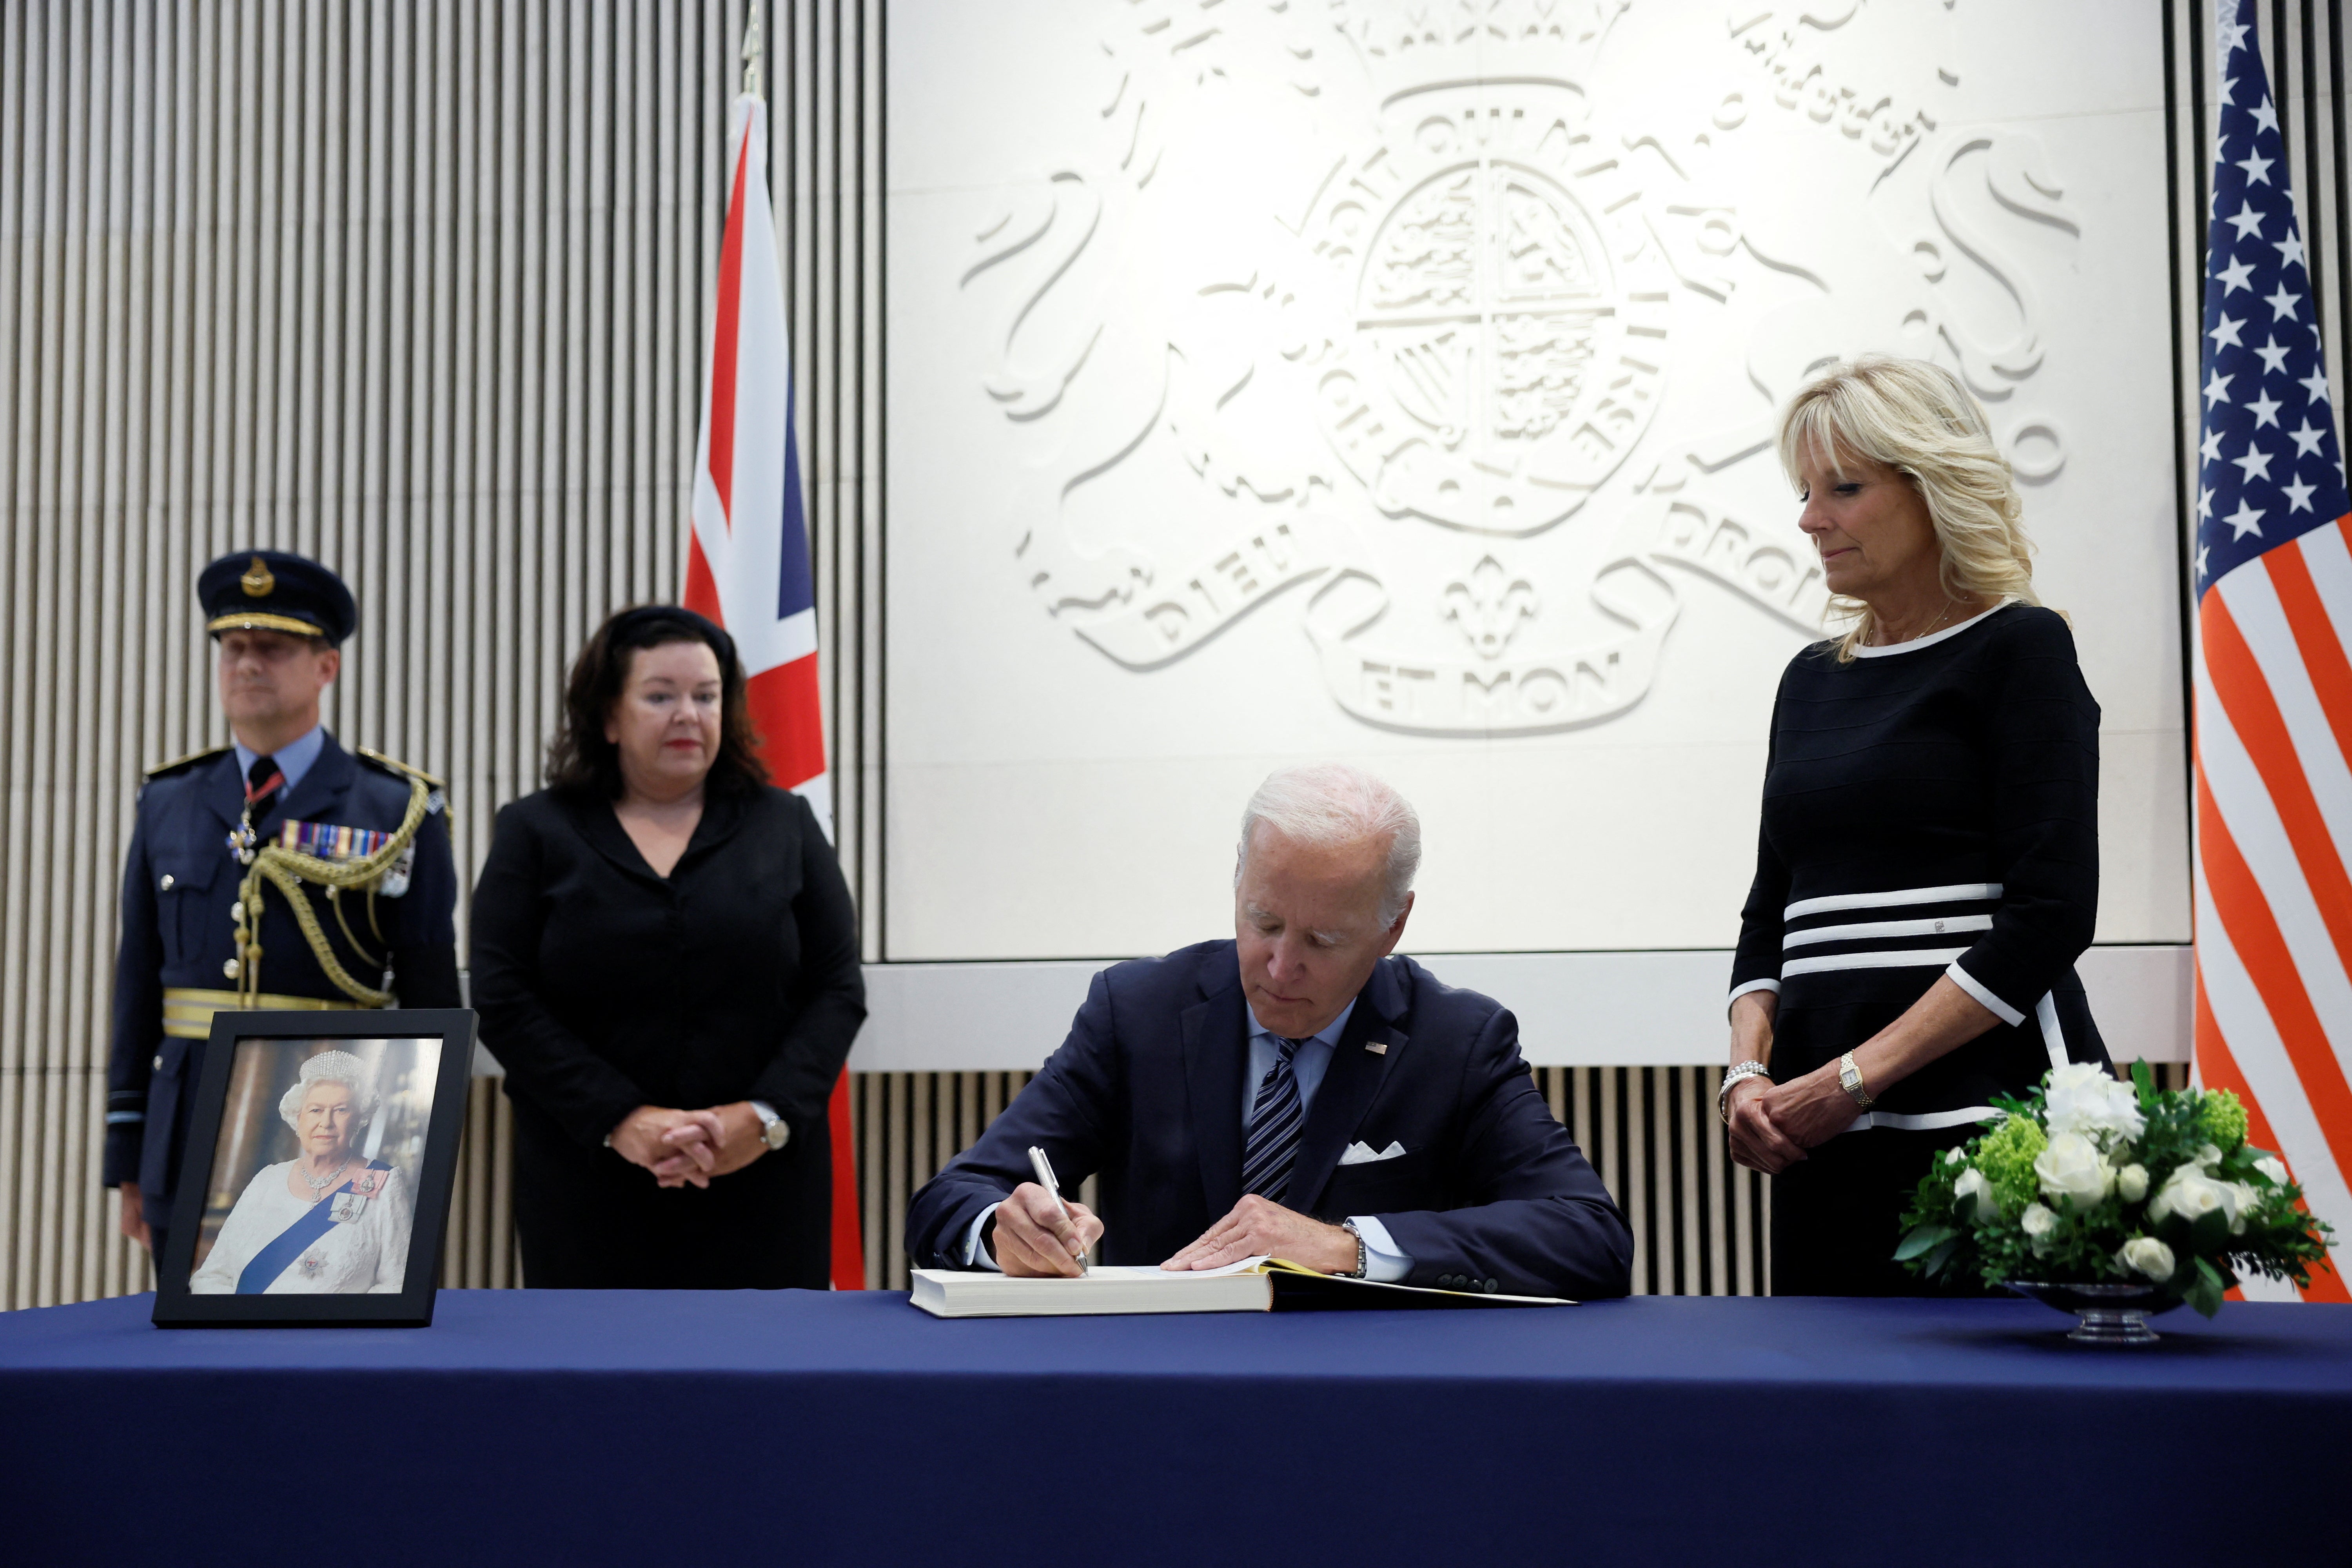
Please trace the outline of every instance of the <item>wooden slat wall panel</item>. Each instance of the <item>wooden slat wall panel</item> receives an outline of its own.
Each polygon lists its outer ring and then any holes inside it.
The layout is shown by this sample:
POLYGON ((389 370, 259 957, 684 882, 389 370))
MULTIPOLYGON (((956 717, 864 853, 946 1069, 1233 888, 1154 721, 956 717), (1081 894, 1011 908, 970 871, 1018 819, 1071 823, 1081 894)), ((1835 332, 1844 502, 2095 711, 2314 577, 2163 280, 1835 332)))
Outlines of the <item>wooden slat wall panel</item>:
MULTIPOLYGON (((740 79, 744 0, 27 0, 0 7, 0 496, 5 715, 0 741, 0 1306, 29 1306, 144 1288, 146 1259, 115 1235, 115 1200, 96 1186, 116 891, 139 768, 224 738, 191 586, 197 567, 228 548, 269 544, 313 553, 341 570, 362 602, 362 624, 326 714, 335 731, 449 777, 460 878, 471 885, 497 806, 534 786, 570 655, 611 608, 677 593, 725 168, 724 123, 740 79)), ((801 391, 796 411, 815 556, 838 834, 854 887, 876 868, 873 668, 879 580, 880 0, 773 0, 766 15, 772 175, 801 391)), ((513 1282, 503 1173, 508 1124, 492 1091, 476 1103, 445 1274, 451 1284, 513 1282)))

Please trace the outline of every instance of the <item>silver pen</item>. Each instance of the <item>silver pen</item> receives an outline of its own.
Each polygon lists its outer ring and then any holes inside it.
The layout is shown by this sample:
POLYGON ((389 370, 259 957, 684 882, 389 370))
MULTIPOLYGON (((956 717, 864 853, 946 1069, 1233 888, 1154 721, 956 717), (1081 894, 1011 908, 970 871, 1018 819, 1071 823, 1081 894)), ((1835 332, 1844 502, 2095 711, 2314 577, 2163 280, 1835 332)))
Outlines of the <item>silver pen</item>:
MULTIPOLYGON (((1071 1226, 1074 1233, 1076 1229, 1075 1218, 1070 1213, 1061 1195, 1057 1181, 1045 1152, 1042 1147, 1032 1145, 1027 1152, 1036 1179, 1052 1199, 1063 1220, 1071 1226)), ((1081 1275, 1087 1273, 1087 1265, 1084 1253, 1076 1256, 1081 1275)))

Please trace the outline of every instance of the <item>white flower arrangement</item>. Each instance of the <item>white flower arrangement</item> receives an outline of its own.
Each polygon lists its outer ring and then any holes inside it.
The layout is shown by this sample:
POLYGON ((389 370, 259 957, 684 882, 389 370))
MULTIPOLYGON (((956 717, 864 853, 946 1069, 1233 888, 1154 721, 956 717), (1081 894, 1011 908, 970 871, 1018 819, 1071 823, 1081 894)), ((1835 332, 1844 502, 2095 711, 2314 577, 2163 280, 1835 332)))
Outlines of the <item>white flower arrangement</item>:
POLYGON ((2023 1101, 2001 1101, 2001 1121, 1935 1163, 1919 1184, 1895 1257, 1931 1279, 1978 1277, 1990 1286, 2028 1279, 2052 1283, 2144 1285, 2211 1317, 2238 1277, 2251 1271, 2307 1286, 2311 1268, 2326 1264, 2329 1226, 2310 1215, 2285 1164, 2276 1154, 2247 1144, 2244 1106, 2229 1090, 2158 1091, 2143 1062, 2126 1083, 2094 1063, 2055 1067, 2023 1101))

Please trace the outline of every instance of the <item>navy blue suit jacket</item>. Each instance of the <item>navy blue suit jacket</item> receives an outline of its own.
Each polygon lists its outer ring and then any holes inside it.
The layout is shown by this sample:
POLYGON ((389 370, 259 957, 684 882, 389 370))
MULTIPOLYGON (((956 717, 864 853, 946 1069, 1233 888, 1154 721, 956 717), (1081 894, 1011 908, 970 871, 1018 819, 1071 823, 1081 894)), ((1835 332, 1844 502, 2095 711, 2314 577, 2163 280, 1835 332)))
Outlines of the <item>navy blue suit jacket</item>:
MULTIPOLYGON (((233 750, 222 750, 152 773, 141 788, 122 883, 121 942, 116 960, 103 1182, 110 1186, 136 1179, 151 1222, 167 1219, 190 1110, 183 1093, 198 1080, 204 1043, 163 1034, 163 994, 167 987, 234 990, 223 966, 236 952, 231 913, 244 872, 226 842, 243 815, 244 779, 233 750)), ((314 886, 309 895, 341 964, 365 984, 377 983, 388 955, 400 1001, 408 1006, 460 1006, 453 922, 457 887, 446 813, 437 805, 418 830, 411 885, 402 896, 373 900, 372 929, 363 900, 345 905, 354 927, 382 940, 382 951, 354 949, 314 886)), ((254 824, 266 837, 291 820, 387 831, 399 826, 412 795, 406 776, 343 750, 330 733, 309 772, 254 824)), ((273 887, 263 895, 261 991, 279 995, 348 1000, 323 971, 283 897, 273 887)))
MULTIPOLYGON (((1445 985, 1408 957, 1383 959, 1361 992, 1307 1115, 1285 1206, 1332 1222, 1349 1215, 1376 1215, 1413 1262, 1408 1283, 1429 1286, 1454 1276, 1507 1292, 1591 1299, 1627 1293, 1632 1235, 1609 1194, 1539 1095, 1517 1048, 1516 1019, 1491 998, 1445 985), (1339 1157, 1351 1142, 1407 1152, 1390 1159, 1340 1166, 1339 1157)), ((918 1267, 956 1268, 971 1222, 1030 1175, 1027 1147, 1042 1145, 1067 1189, 1098 1173, 1106 1262, 1156 1265, 1194 1240, 1240 1200, 1248 1020, 1234 943, 1227 939, 1116 965, 1097 975, 1066 1040, 973 1147, 953 1160, 914 1197, 908 1223, 908 1250, 918 1267)))

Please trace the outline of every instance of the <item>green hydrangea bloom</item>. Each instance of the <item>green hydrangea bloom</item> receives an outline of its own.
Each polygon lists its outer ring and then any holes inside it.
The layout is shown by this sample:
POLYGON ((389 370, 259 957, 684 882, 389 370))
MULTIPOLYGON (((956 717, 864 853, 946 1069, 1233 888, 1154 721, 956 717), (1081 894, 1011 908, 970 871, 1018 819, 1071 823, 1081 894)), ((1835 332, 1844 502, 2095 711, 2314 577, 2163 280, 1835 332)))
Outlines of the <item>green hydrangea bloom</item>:
POLYGON ((2227 1154, 2244 1141, 2248 1128, 2247 1113, 2242 1103, 2232 1090, 2209 1090, 2202 1095, 2198 1112, 2198 1122, 2213 1144, 2227 1154))
POLYGON ((1970 1162, 1990 1181, 2005 1212, 2014 1216, 2034 1199, 2039 1188, 2032 1163, 2048 1144, 2042 1128, 2029 1117, 2011 1116, 1980 1142, 1970 1162))

